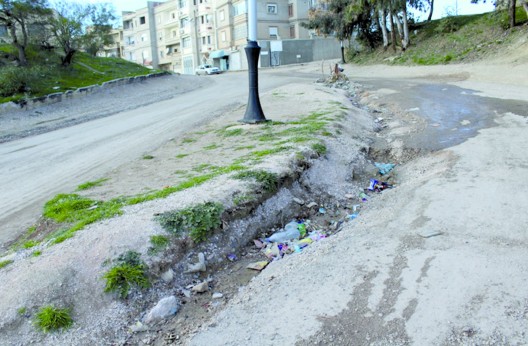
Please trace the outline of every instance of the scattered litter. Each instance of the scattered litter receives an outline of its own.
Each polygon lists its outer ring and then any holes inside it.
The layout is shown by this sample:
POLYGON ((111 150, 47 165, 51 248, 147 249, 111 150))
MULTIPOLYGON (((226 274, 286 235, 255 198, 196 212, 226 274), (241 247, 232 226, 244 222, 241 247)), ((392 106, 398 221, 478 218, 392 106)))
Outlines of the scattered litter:
POLYGON ((353 199, 354 197, 354 195, 352 194, 345 194, 345 198, 349 199, 353 199))
POLYGON ((185 297, 190 298, 191 296, 191 291, 187 289, 181 289, 181 292, 185 297))
POLYGON ((383 121, 385 119, 381 117, 379 117, 374 120, 375 123, 379 123, 383 121))
POLYGON ((321 207, 320 209, 319 207, 319 213, 321 214, 325 214, 326 213, 326 209, 321 207))
POLYGON ((169 283, 173 280, 174 276, 174 272, 170 267, 168 270, 161 275, 161 277, 164 282, 169 283))
POLYGON ((380 174, 383 175, 384 175, 390 172, 396 165, 391 163, 381 163, 375 162, 374 164, 378 169, 380 174))
POLYGON ((263 270, 268 264, 270 262, 266 261, 258 261, 260 262, 255 262, 248 265, 246 268, 259 271, 263 270))
POLYGON ((304 205, 305 203, 305 201, 301 199, 297 198, 293 198, 293 201, 298 204, 300 205, 304 205))
POLYGON ((314 202, 311 202, 307 205, 305 206, 308 208, 316 207, 318 204, 314 202))
POLYGON ((262 241, 258 240, 253 240, 256 247, 259 248, 264 248, 266 246, 262 241))
POLYGON ((358 216, 358 214, 354 213, 355 214, 351 214, 346 217, 350 220, 353 220, 357 218, 358 216))
POLYGON ((298 228, 298 224, 296 221, 292 221, 285 226, 284 230, 275 233, 268 238, 267 237, 266 241, 271 242, 278 242, 290 240, 292 239, 296 239, 300 238, 301 234, 298 228))
POLYGON ((359 196, 363 202, 364 202, 368 201, 368 197, 363 191, 359 196))
POLYGON ((385 182, 381 182, 375 179, 370 179, 370 183, 368 189, 368 190, 373 191, 380 192, 385 189, 390 188, 392 188, 392 186, 385 182))
POLYGON ((420 236, 424 238, 428 238, 436 236, 443 234, 443 232, 434 230, 427 230, 419 233, 420 236))
POLYGON ((354 213, 357 211, 360 206, 358 203, 357 205, 353 205, 353 209, 354 213))
POLYGON ((464 126, 471 124, 471 121, 470 121, 466 119, 465 119, 461 121, 460 120, 460 124, 464 126))
POLYGON ((199 262, 194 264, 188 265, 188 270, 183 273, 189 274, 187 273, 205 272, 206 270, 205 259, 205 255, 201 252, 198 254, 199 262))
POLYGON ((218 299, 223 298, 223 294, 218 292, 214 292, 216 293, 213 293, 212 298, 214 299, 218 299))
POLYGON ((206 281, 203 282, 193 286, 192 289, 193 292, 199 293, 203 293, 207 291, 208 291, 209 287, 208 286, 208 282, 206 281))
POLYGON ((234 254, 228 254, 227 257, 228 260, 232 262, 236 261, 237 260, 238 260, 237 256, 234 254))

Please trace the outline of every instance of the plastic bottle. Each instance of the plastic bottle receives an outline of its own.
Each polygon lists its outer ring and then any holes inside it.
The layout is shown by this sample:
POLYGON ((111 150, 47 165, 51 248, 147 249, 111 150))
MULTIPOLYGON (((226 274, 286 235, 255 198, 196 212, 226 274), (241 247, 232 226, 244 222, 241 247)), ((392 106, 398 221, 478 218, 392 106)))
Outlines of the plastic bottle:
POLYGON ((298 239, 300 236, 300 232, 298 229, 298 224, 294 221, 292 221, 285 226, 285 230, 280 232, 277 232, 272 235, 268 238, 266 239, 270 242, 281 242, 293 239, 298 239))

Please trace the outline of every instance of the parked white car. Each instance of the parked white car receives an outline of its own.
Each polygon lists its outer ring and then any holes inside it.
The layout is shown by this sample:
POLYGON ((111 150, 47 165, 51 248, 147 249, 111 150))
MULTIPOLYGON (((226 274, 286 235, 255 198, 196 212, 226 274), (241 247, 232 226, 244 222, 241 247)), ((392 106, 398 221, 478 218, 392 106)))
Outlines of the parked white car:
POLYGON ((201 65, 195 70, 195 74, 197 75, 204 74, 208 75, 213 74, 220 74, 220 72, 221 72, 219 68, 208 64, 204 64, 206 65, 201 65))

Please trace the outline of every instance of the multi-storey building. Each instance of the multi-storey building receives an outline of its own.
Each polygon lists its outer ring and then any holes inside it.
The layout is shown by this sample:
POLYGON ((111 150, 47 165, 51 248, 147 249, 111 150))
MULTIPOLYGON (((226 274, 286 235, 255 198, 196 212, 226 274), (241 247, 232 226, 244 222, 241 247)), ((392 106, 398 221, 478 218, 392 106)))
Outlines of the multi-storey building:
POLYGON ((103 50, 97 53, 98 56, 103 57, 118 57, 122 58, 124 49, 123 44, 123 29, 112 29, 110 35, 112 39, 112 44, 104 46, 103 50))
MULTIPOLYGON (((208 63, 218 66, 223 70, 234 70, 247 68, 247 63, 244 50, 247 42, 248 26, 247 0, 170 0, 166 2, 148 2, 147 7, 134 12, 123 12, 123 45, 122 58, 150 67, 188 74, 192 74, 198 65, 208 63)), ((314 37, 312 32, 302 27, 301 23, 308 20, 309 8, 316 6, 316 0, 257 0, 257 40, 265 46, 261 54, 268 55, 265 66, 274 65, 271 58, 282 45, 282 40, 308 40, 314 37)))

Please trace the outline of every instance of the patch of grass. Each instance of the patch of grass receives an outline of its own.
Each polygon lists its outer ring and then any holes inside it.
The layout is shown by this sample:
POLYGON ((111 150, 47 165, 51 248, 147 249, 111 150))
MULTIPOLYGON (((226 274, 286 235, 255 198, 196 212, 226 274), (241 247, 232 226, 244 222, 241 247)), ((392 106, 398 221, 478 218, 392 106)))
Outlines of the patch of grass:
POLYGON ((327 148, 324 144, 320 143, 315 143, 310 147, 315 151, 316 151, 318 155, 322 156, 322 155, 326 154, 327 150, 327 148))
POLYGON ((31 248, 39 244, 40 242, 34 240, 30 240, 28 241, 27 241, 22 244, 22 248, 27 249, 31 248))
POLYGON ((5 261, 0 261, 0 269, 5 267, 13 263, 13 260, 3 260, 5 261))
POLYGON ((188 154, 180 154, 176 155, 176 158, 180 159, 185 157, 190 155, 188 154))
POLYGON ((124 299, 128 296, 130 287, 147 288, 151 285, 146 273, 147 266, 141 259, 139 253, 132 251, 128 251, 118 257, 116 265, 108 270, 103 276, 103 279, 106 279, 105 292, 117 292, 120 298, 124 299))
POLYGON ((109 180, 109 178, 102 178, 94 181, 90 181, 82 184, 77 187, 77 190, 80 191, 89 189, 93 187, 100 186, 105 182, 109 180))
POLYGON ((220 135, 224 137, 228 137, 239 136, 243 134, 243 130, 240 128, 236 128, 238 129, 234 129, 228 130, 230 129, 225 129, 220 132, 220 135))
POLYGON ((154 235, 150 237, 151 248, 150 246, 149 250, 148 250, 150 254, 155 254, 163 250, 168 246, 170 241, 168 237, 163 235, 154 235))
POLYGON ((42 251, 38 250, 36 251, 35 251, 30 255, 33 257, 37 257, 41 255, 42 253, 42 251))
POLYGON ((73 236, 75 232, 94 222, 122 214, 123 201, 118 199, 102 202, 95 201, 75 194, 60 194, 45 203, 43 215, 58 222, 61 222, 73 224, 73 226, 60 230, 48 236, 48 239, 53 239, 53 243, 59 243, 73 236))
POLYGON ((236 206, 246 203, 256 200, 256 196, 253 194, 242 194, 235 196, 233 199, 233 204, 236 206))
POLYGON ((213 231, 221 226, 221 215, 224 209, 221 204, 212 202, 208 202, 195 205, 176 211, 166 212, 156 217, 157 220, 165 230, 175 234, 187 233, 192 240, 196 243, 199 243, 205 241, 213 231))
POLYGON ((203 147, 204 150, 212 150, 216 149, 220 147, 218 144, 213 144, 203 147))
POLYGON ((204 172, 206 170, 211 169, 216 167, 218 166, 212 166, 214 165, 203 163, 205 164, 201 164, 194 167, 193 168, 192 170, 196 172, 204 172))
POLYGON ((69 328, 73 323, 70 309, 62 308, 57 308, 52 305, 48 305, 40 308, 36 314, 34 323, 38 329, 46 333, 53 331, 60 330, 64 330, 69 328))
POLYGON ((17 313, 20 315, 24 315, 26 314, 28 309, 26 308, 28 307, 19 307, 21 308, 17 309, 17 313))
POLYGON ((287 146, 281 146, 281 147, 266 149, 264 150, 254 151, 249 154, 248 153, 248 157, 256 158, 260 158, 271 155, 277 153, 289 150, 291 148, 287 146))
POLYGON ((183 143, 192 143, 197 141, 196 139, 188 137, 187 137, 183 139, 182 142, 183 143))
POLYGON ((235 179, 247 180, 248 179, 255 179, 261 186, 264 191, 268 192, 272 192, 277 190, 278 186, 278 177, 276 174, 262 170, 253 170, 251 171, 244 171, 239 173, 234 176, 235 179))
POLYGON ((143 155, 142 159, 146 160, 150 160, 154 159, 154 156, 150 155, 143 155))
POLYGON ((268 133, 261 135, 257 137, 258 140, 264 142, 274 141, 279 138, 278 137, 278 136, 273 133, 269 132, 268 133))

